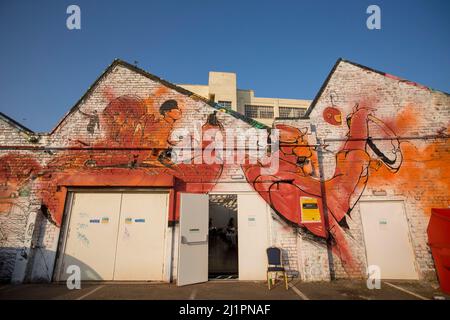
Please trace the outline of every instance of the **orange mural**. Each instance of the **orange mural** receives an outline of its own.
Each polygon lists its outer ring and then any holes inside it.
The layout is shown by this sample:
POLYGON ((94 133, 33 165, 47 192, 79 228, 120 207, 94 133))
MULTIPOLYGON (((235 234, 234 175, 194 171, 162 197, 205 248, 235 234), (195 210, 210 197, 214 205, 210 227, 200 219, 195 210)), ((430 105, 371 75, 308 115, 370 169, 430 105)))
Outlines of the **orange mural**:
POLYGON ((5 214, 9 212, 14 204, 16 199, 24 193, 29 194, 28 185, 31 179, 35 179, 41 168, 39 164, 32 156, 16 153, 11 153, 0 157, 0 214, 5 214))
MULTIPOLYGON (((2 183, 0 191, 1 212, 5 212, 14 201, 15 193, 33 179, 42 203, 43 212, 57 226, 61 225, 66 195, 66 187, 76 186, 80 187, 107 186, 163 187, 176 188, 176 191, 207 192, 211 190, 220 176, 223 168, 223 164, 187 163, 173 163, 171 156, 172 148, 176 143, 170 139, 174 123, 183 117, 182 103, 174 99, 164 100, 158 108, 155 107, 155 96, 144 99, 132 95, 116 96, 109 90, 106 95, 110 101, 101 114, 77 111, 89 120, 85 131, 93 135, 101 126, 106 134, 105 138, 96 140, 92 145, 84 144, 81 148, 77 142, 83 142, 74 137, 75 143, 61 152, 57 152, 45 166, 41 167, 32 155, 9 154, 1 157, 0 178, 2 183)), ((206 120, 204 127, 210 129, 224 130, 213 111, 206 120)), ((170 221, 178 219, 178 212, 169 216, 170 221)), ((156 91, 165 94, 166 89, 156 91)))
MULTIPOLYGON (((356 265, 344 236, 343 229, 348 227, 346 219, 365 190, 371 172, 376 171, 383 167, 386 172, 395 173, 400 169, 403 157, 399 142, 394 132, 382 121, 374 116, 372 108, 357 105, 354 110, 347 118, 348 132, 346 141, 341 149, 335 156, 335 171, 332 177, 322 183, 318 171, 318 158, 317 151, 306 142, 306 131, 284 125, 277 125, 276 128, 280 130, 280 150, 275 152, 280 161, 278 173, 271 175, 261 174, 261 170, 264 166, 260 164, 243 166, 246 178, 275 211, 292 223, 303 227, 320 237, 326 238, 331 237, 334 243, 333 250, 342 260, 344 267, 354 269, 356 265), (302 207, 301 198, 315 199, 320 216, 316 221, 302 220, 302 212, 314 209, 314 201, 302 207), (371 136, 375 133, 382 140, 374 140, 371 136), (383 145, 387 138, 388 144, 387 148, 383 145), (328 214, 324 216, 325 203, 328 214)), ((331 124, 338 124, 340 112, 334 107, 323 114, 325 120, 331 124)))
MULTIPOLYGON (((320 148, 327 147, 308 144, 308 128, 299 128, 278 124, 280 147, 271 154, 280 162, 278 172, 271 174, 262 174, 261 170, 266 165, 245 163, 241 166, 247 180, 276 213, 294 225, 304 228, 314 235, 332 240, 334 253, 340 257, 345 268, 357 268, 346 238, 344 230, 348 228, 347 219, 368 185, 374 188, 383 188, 387 186, 414 198, 418 189, 412 181, 421 184, 430 182, 448 194, 450 181, 450 154, 448 144, 431 140, 417 142, 412 139, 400 139, 413 126, 420 125, 420 120, 415 114, 415 106, 407 105, 397 116, 382 120, 376 116, 376 111, 367 101, 356 105, 351 113, 345 118, 340 108, 335 106, 326 108, 322 114, 325 122, 334 126, 347 125, 348 132, 345 140, 335 155, 335 168, 332 178, 321 180, 320 148)), ((33 154, 11 153, 0 157, 0 212, 7 212, 15 201, 16 195, 29 186, 31 181, 36 193, 41 199, 44 213, 57 226, 61 226, 67 189, 74 186, 79 187, 110 186, 119 187, 163 187, 171 189, 172 198, 169 221, 178 220, 176 193, 185 191, 203 193, 211 191, 221 176, 224 168, 223 163, 211 163, 192 161, 200 155, 194 155, 185 163, 173 163, 173 149, 179 143, 171 138, 174 127, 185 115, 184 99, 166 95, 168 90, 161 88, 154 94, 145 98, 133 95, 115 96, 111 90, 105 90, 104 95, 108 101, 103 111, 86 112, 78 110, 86 121, 87 136, 97 137, 91 144, 83 143, 82 137, 72 137, 75 142, 66 148, 47 155, 51 160, 41 166, 33 154)), ((209 114, 203 124, 203 131, 212 130, 220 131, 225 137, 224 128, 214 111, 209 114)), ((432 188, 421 188, 421 200, 416 200, 427 214, 434 204, 432 188)), ((211 143, 206 139, 201 139, 200 149, 204 150, 211 143)))

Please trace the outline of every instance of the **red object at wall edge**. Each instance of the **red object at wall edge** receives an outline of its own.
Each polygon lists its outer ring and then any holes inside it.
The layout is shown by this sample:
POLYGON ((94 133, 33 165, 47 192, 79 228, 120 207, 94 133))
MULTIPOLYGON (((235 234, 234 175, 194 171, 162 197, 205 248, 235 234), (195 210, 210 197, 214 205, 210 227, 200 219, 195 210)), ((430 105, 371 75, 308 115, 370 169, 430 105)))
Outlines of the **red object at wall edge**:
POLYGON ((430 219, 427 231, 429 245, 431 249, 435 264, 436 270, 440 285, 442 291, 450 295, 450 208, 444 209, 437 209, 433 208, 430 219))

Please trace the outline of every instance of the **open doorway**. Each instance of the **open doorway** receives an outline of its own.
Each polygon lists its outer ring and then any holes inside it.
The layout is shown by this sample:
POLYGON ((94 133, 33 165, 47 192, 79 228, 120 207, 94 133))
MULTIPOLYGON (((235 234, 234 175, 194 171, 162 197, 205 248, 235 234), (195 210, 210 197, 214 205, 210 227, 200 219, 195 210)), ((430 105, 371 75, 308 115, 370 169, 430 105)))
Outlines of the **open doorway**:
POLYGON ((237 194, 215 194, 209 196, 209 242, 208 271, 209 279, 238 279, 238 234, 237 211, 237 194))

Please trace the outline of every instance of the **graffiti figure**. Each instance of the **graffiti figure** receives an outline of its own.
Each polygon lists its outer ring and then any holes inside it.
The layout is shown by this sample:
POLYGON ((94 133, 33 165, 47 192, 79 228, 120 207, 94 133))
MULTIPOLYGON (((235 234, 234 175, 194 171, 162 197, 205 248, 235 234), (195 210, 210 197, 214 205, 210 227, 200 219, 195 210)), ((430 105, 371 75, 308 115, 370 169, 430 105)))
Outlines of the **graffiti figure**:
POLYGON ((115 143, 123 145, 133 145, 139 139, 137 139, 142 133, 142 122, 146 113, 146 106, 144 100, 137 96, 129 95, 123 95, 112 100, 103 111, 102 114, 109 138, 115 143))
MULTIPOLYGON (((280 148, 272 155, 279 158, 279 171, 273 175, 262 175, 260 169, 264 166, 260 163, 254 165, 246 164, 242 166, 247 179, 276 212, 292 223, 304 227, 317 236, 325 238, 330 237, 334 243, 333 250, 342 260, 344 267, 355 267, 354 262, 344 236, 342 227, 348 227, 346 220, 365 189, 369 175, 369 169, 377 169, 384 164, 391 170, 398 170, 401 163, 401 155, 399 142, 395 140, 395 135, 382 121, 373 116, 368 108, 357 107, 347 118, 348 132, 345 144, 335 157, 336 165, 334 174, 331 178, 323 182, 325 192, 322 191, 321 181, 317 173, 318 160, 315 148, 307 144, 306 137, 306 129, 300 130, 296 128, 284 125, 277 125, 276 128, 280 130, 280 148), (302 221, 302 209, 300 203, 301 197, 306 197, 316 199, 320 213, 320 221, 302 221), (370 138, 369 128, 378 128, 391 138, 392 149, 390 154, 382 152, 370 138), (329 227, 325 229, 324 210, 324 197, 326 201, 329 221, 329 227)), ((332 114, 332 122, 338 122, 339 118, 333 109, 332 114)))
MULTIPOLYGON (((106 133, 105 137, 96 141, 92 146, 99 147, 99 151, 68 151, 59 154, 48 162, 39 178, 41 187, 39 191, 49 219, 57 225, 61 225, 62 209, 64 204, 63 193, 57 193, 58 185, 65 179, 69 179, 82 175, 87 175, 91 179, 108 179, 116 175, 130 176, 130 170, 133 170, 135 175, 142 179, 142 175, 167 174, 177 178, 179 190, 194 192, 209 192, 214 186, 222 173, 223 163, 210 164, 202 163, 173 163, 171 157, 172 148, 179 142, 171 139, 174 123, 182 118, 182 110, 176 100, 165 100, 158 109, 149 108, 144 99, 130 95, 114 98, 106 107, 101 115, 104 129, 106 133), (132 152, 116 150, 108 151, 106 156, 101 147, 122 147, 133 148, 132 152)), ((216 112, 208 115, 203 128, 210 130, 214 129, 223 130, 223 126, 216 117, 216 112)), ((199 146, 205 148, 204 143, 199 146)))
POLYGON ((93 114, 89 114, 81 111, 82 110, 78 110, 81 114, 89 119, 89 121, 86 129, 90 134, 94 134, 95 132, 95 128, 100 129, 100 122, 99 117, 96 110, 93 111, 93 114))
POLYGON ((36 177, 40 171, 41 167, 39 163, 30 156, 16 153, 12 153, 0 157, 0 214, 10 213, 9 212, 15 204, 15 199, 28 192, 28 184, 31 179, 36 177))

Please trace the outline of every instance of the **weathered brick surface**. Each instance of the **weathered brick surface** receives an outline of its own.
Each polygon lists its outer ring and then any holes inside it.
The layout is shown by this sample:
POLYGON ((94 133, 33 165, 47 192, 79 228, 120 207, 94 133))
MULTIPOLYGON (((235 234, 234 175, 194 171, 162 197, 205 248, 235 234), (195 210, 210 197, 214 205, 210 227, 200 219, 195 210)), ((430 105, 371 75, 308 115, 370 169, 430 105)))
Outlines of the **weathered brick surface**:
MULTIPOLYGON (((83 168, 90 157, 103 164, 114 164, 119 157, 124 163, 131 163, 136 155, 140 157, 151 152, 115 151, 107 150, 85 151, 80 157, 80 151, 63 149, 69 147, 94 146, 109 137, 106 129, 113 125, 106 117, 99 117, 98 127, 91 116, 100 115, 113 97, 128 95, 145 99, 148 105, 158 106, 168 99, 176 99, 183 110, 183 117, 176 122, 173 129, 191 128, 196 121, 203 125, 214 109, 203 101, 180 93, 121 65, 116 65, 89 93, 75 110, 66 117, 52 133, 40 135, 38 141, 33 141, 28 134, 6 122, 0 120, 0 145, 10 146, 10 150, 0 150, 2 183, 6 189, 7 200, 0 203, 0 280, 29 281, 51 281, 60 228, 51 218, 51 213, 40 206, 44 204, 51 208, 56 207, 64 190, 56 185, 49 185, 53 178, 66 170, 83 168), (61 150, 14 150, 14 146, 63 148, 61 150), (29 158, 34 158, 41 169, 30 170, 29 158), (15 161, 6 161, 4 157, 13 153, 15 161), (53 170, 44 172, 47 166, 53 170)), ((332 177, 336 167, 335 155, 343 147, 348 130, 345 119, 357 105, 371 107, 375 116, 391 127, 397 136, 406 138, 400 143, 405 157, 398 173, 387 173, 382 169, 370 173, 367 185, 360 200, 404 200, 416 267, 421 278, 435 278, 433 262, 427 242, 426 230, 431 207, 446 207, 450 204, 448 185, 450 180, 448 139, 426 137, 449 133, 450 99, 448 95, 365 69, 346 62, 340 62, 317 101, 309 119, 282 121, 298 128, 308 128, 308 142, 313 145, 320 142, 326 145, 323 164, 325 180, 332 177), (332 126, 323 119, 323 110, 332 105, 341 111, 344 120, 340 126, 332 126), (380 191, 384 192, 384 196, 375 196, 380 191)), ((336 255, 329 259, 326 242, 303 228, 294 227, 273 213, 271 243, 283 248, 283 260, 291 275, 298 276, 306 282, 330 279, 330 261, 336 277, 359 277, 358 269, 366 269, 366 255, 359 208, 357 203, 352 211, 346 238, 357 264, 355 270, 344 268, 336 255)), ((240 165, 226 165, 219 180, 226 183, 246 181, 240 165)), ((251 129, 249 124, 223 112, 217 112, 217 118, 225 128, 251 129)), ((118 147, 129 146, 133 141, 125 139, 112 141, 110 146, 118 147)), ((165 135, 155 132, 154 141, 166 139, 165 135)), ((186 180, 200 178, 194 173, 186 173, 186 180)), ((149 174, 156 174, 157 170, 149 169, 149 174)), ((175 269, 177 256, 175 252, 173 264, 175 269)), ((107 169, 112 174, 119 169, 107 169)), ((130 180, 135 171, 129 170, 130 180)))
MULTIPOLYGON (((308 123, 316 125, 317 135, 310 132, 309 140, 313 145, 318 137, 327 147, 324 156, 323 167, 326 180, 332 178, 336 167, 335 155, 343 146, 347 138, 348 128, 345 119, 354 111, 357 106, 371 108, 372 114, 389 126, 397 137, 401 137, 400 143, 403 154, 403 163, 397 173, 388 173, 382 169, 370 172, 366 188, 360 200, 400 200, 404 202, 410 237, 415 256, 415 265, 421 279, 435 279, 434 265, 427 242, 426 228, 428 224, 431 207, 445 208, 450 205, 449 185, 450 177, 449 158, 450 150, 448 141, 450 114, 450 95, 429 89, 416 84, 360 67, 341 60, 318 99, 308 121, 291 121, 287 123, 300 128, 308 127, 308 123), (337 126, 327 123, 324 119, 323 112, 326 107, 335 107, 341 111, 343 118, 342 124, 337 126)), ((354 256, 357 257, 358 267, 366 268, 366 255, 359 207, 357 203, 351 214, 351 219, 347 219, 349 226, 346 237, 354 256)), ((357 271, 345 270, 336 255, 333 260, 336 277, 358 277, 357 271)), ((314 266, 306 265, 305 260, 301 260, 301 269, 329 267, 317 261, 314 266)), ((379 131, 371 134, 371 138, 383 138, 379 131)), ((381 145, 391 140, 379 141, 381 145)), ((300 246, 305 246, 301 241, 300 246)))
MULTIPOLYGON (((0 143, 11 148, 0 151, 0 156, 12 155, 12 161, 2 159, 2 183, 11 187, 11 194, 6 190, 7 203, 12 204, 1 208, 0 219, 0 242, 1 250, 0 279, 18 281, 51 281, 61 226, 48 214, 54 214, 51 209, 58 206, 62 189, 53 183, 52 177, 68 170, 77 170, 85 168, 86 162, 90 157, 95 158, 96 162, 105 165, 113 165, 120 161, 126 164, 131 162, 136 154, 149 154, 151 150, 146 151, 94 150, 90 151, 70 150, 66 148, 98 147, 99 142, 107 137, 107 128, 113 125, 108 118, 99 116, 99 122, 88 128, 95 114, 100 115, 113 97, 127 96, 145 99, 147 106, 160 106, 164 101, 172 99, 176 100, 183 114, 173 127, 174 131, 184 128, 191 130, 196 126, 200 127, 205 124, 208 117, 216 110, 201 100, 194 97, 190 97, 119 64, 114 67, 84 98, 78 106, 65 117, 51 133, 40 135, 38 141, 30 142, 30 137, 34 135, 22 131, 7 122, 0 121, 0 143), (28 240, 25 239, 27 220, 32 212, 37 217, 28 240), (34 159, 40 167, 32 172, 29 168, 28 158, 34 159), (16 265, 22 251, 26 252, 20 263, 26 265, 21 272, 16 265), (46 150, 21 150, 14 147, 51 148, 46 150), (15 277, 12 272, 17 269, 19 274, 15 277), (15 189, 21 190, 16 195, 15 189), (40 209, 43 204, 47 207, 40 209)), ((225 112, 217 112, 217 118, 224 128, 245 130, 253 127, 225 112)), ((220 178, 222 182, 241 182, 245 181, 240 165, 226 165, 220 178)), ((132 141, 122 135, 119 141, 108 141, 107 147, 130 147, 132 141)), ((166 148, 166 136, 157 130, 151 138, 157 144, 161 140, 161 148, 166 148)), ((194 181, 205 178, 195 172, 186 172, 184 178, 194 181)), ((146 172, 150 175, 159 173, 158 169, 149 168, 146 172)), ((107 169, 109 174, 114 175, 115 169, 107 169)), ((176 275, 176 257, 174 257, 174 272, 176 275)), ((134 171, 129 169, 130 180, 134 171)))

